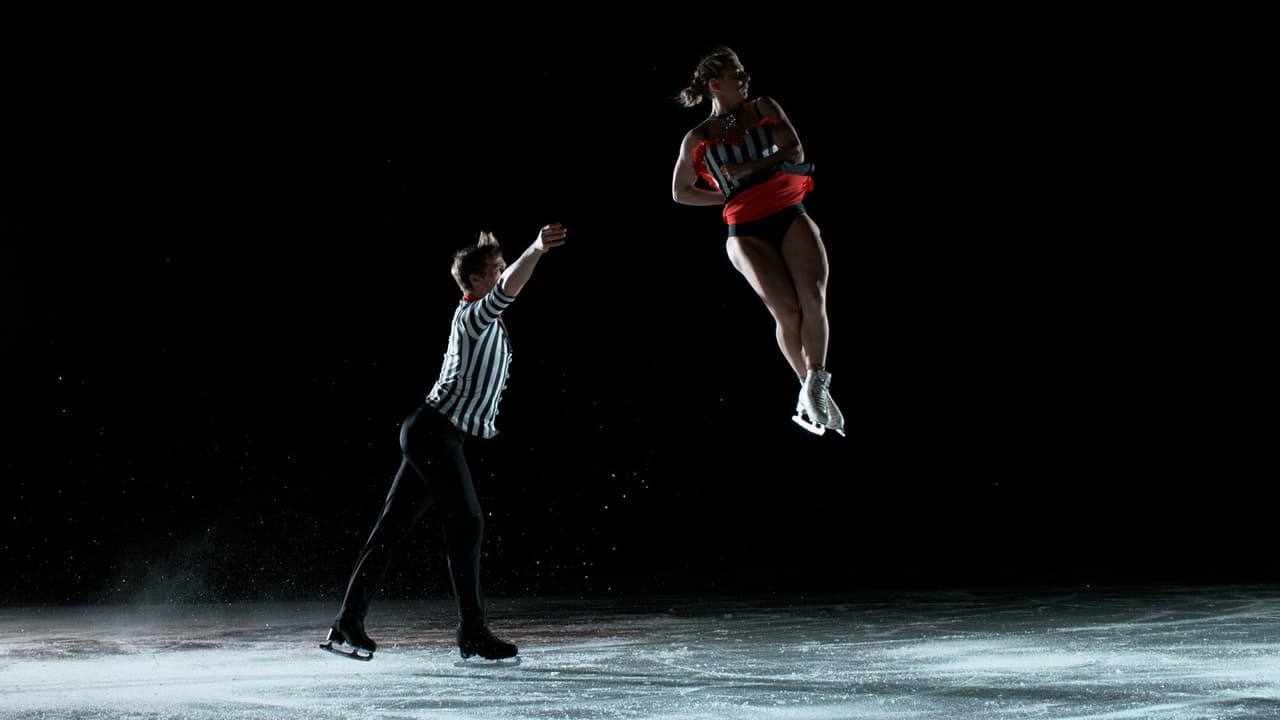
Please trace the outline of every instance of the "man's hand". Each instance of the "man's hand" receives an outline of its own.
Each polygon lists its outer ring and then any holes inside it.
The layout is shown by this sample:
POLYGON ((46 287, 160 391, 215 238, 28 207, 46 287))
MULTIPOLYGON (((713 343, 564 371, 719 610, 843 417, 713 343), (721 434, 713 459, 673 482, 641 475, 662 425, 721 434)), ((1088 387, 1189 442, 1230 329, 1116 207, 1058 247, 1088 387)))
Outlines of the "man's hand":
POLYGON ((512 296, 518 295, 530 277, 541 255, 548 250, 564 244, 567 231, 560 223, 552 223, 541 228, 537 238, 521 255, 516 261, 508 266, 499 281, 503 291, 512 296))
POLYGON ((533 245, 535 251, 541 253, 564 244, 567 231, 564 226, 558 223, 553 223, 545 226, 541 229, 538 236, 533 245))

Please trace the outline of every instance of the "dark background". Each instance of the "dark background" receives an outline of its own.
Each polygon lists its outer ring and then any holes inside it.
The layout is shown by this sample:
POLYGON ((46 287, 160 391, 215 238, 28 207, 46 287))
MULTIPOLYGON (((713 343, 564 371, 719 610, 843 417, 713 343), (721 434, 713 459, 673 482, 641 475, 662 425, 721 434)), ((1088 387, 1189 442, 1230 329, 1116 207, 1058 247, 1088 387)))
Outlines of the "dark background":
MULTIPOLYGON (((690 23, 650 27, 636 18, 582 16, 575 26, 424 22, 387 33, 283 23, 257 33, 219 21, 169 22, 155 33, 44 35, 9 46, 0 281, 3 294, 3 603, 337 598, 398 465, 397 425, 434 383, 458 293, 448 273, 451 252, 490 228, 513 258, 552 220, 570 227, 569 245, 546 256, 507 320, 516 354, 495 440, 468 443, 487 518, 485 581, 488 595, 842 591, 863 589, 1276 580, 1262 428, 1244 412, 1255 355, 1219 295, 1223 280, 1184 249, 1196 237, 1160 70, 1104 35, 1086 50, 1065 35, 952 32, 946 17, 840 24, 808 17, 804 29, 690 23), (740 51, 756 96, 771 95, 786 109, 819 173, 807 205, 829 248, 832 389, 849 423, 849 438, 811 436, 789 422, 797 387, 774 342, 772 320, 726 258, 718 209, 679 206, 670 199, 670 175, 683 134, 709 112, 672 103, 702 52, 722 42, 740 51)), ((448 594, 441 541, 432 523, 413 539, 387 585, 387 595, 448 594)), ((10 41, 49 26, 9 24, 10 41)))

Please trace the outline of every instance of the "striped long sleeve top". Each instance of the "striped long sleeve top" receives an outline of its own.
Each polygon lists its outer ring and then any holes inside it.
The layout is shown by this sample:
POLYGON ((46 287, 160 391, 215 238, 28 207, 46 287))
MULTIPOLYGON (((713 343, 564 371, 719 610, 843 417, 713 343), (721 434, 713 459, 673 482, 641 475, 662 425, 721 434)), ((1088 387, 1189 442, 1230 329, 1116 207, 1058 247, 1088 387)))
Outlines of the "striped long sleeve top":
POLYGON ((501 396, 506 384, 511 356, 509 339, 499 314, 515 300, 497 286, 480 298, 464 296, 454 314, 448 346, 437 381, 426 398, 427 403, 436 408, 463 432, 489 439, 497 434, 495 423, 501 396))

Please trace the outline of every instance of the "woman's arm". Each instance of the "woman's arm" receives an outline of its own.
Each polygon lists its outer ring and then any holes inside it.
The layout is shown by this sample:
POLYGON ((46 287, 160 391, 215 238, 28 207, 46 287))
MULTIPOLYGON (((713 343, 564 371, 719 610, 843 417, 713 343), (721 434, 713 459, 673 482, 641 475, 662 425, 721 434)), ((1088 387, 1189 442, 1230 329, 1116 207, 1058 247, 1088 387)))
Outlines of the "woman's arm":
POLYGON ((740 163, 726 163, 721 167, 721 171, 729 181, 738 180, 752 174, 769 169, 784 163, 804 163, 804 154, 802 146, 795 130, 781 107, 769 97, 762 97, 757 102, 757 108, 761 115, 774 121, 772 134, 776 150, 766 157, 740 163))
POLYGON ((757 107, 763 116, 773 119, 775 123, 773 134, 778 151, 769 157, 780 157, 780 162, 803 163, 805 157, 802 145, 794 128, 784 111, 775 101, 767 97, 763 97, 757 102, 757 107))
POLYGON ((682 143, 679 155, 673 172, 672 187, 672 197, 675 202, 688 205, 701 206, 724 205, 724 197, 720 192, 695 186, 699 177, 693 161, 693 153, 701 139, 696 128, 687 133, 682 143))

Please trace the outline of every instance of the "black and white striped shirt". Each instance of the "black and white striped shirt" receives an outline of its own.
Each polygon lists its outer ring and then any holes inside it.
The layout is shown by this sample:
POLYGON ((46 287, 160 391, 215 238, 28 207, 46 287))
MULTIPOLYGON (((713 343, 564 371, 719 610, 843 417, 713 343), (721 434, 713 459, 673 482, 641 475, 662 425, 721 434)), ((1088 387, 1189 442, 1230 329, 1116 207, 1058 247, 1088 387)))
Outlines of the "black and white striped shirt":
POLYGON ((436 408, 461 430, 472 435, 489 438, 497 434, 495 423, 501 394, 505 387, 511 358, 510 345, 505 328, 499 317, 501 312, 516 299, 506 294, 497 285, 480 299, 463 298, 454 314, 447 352, 444 357, 439 377, 426 399, 427 403, 436 408))

